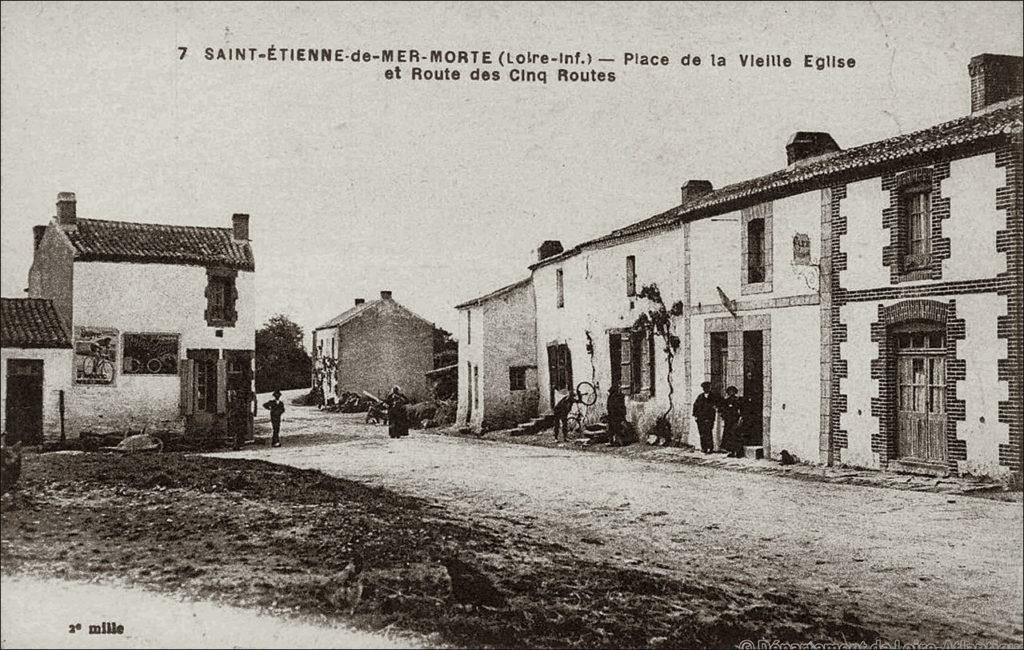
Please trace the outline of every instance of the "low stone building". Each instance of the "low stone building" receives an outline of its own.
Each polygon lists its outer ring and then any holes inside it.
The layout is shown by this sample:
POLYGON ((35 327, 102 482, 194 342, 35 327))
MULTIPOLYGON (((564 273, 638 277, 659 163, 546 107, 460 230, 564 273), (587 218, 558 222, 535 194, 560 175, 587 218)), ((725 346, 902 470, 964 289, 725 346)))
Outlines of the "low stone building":
POLYGON ((248 214, 233 214, 231 227, 196 227, 78 218, 75 193, 63 192, 58 195, 57 214, 49 224, 34 227, 34 256, 29 275, 28 295, 49 300, 68 328, 74 349, 66 409, 67 430, 170 430, 196 436, 253 437, 252 403, 255 337, 255 264, 250 242, 248 214))
POLYGON ((0 303, 0 404, 0 429, 4 432, 6 444, 16 443, 39 444, 45 440, 59 440, 66 435, 65 411, 72 378, 72 346, 68 330, 50 300, 26 298, 1 298, 0 303))
POLYGON ((943 124, 844 150, 825 132, 797 132, 785 146, 786 166, 769 174, 716 189, 706 180, 686 182, 679 206, 564 251, 544 256, 532 267, 537 309, 537 350, 542 410, 549 410, 557 392, 586 377, 599 387, 600 398, 589 416, 599 419, 609 384, 621 385, 631 420, 642 433, 666 416, 678 443, 698 445, 689 406, 706 380, 719 392, 732 385, 747 399, 746 442, 777 458, 783 449, 804 461, 943 474, 998 474, 1021 471, 1024 364, 1024 222, 1022 218, 1022 58, 984 54, 970 60, 970 114, 943 124))
POLYGON ((360 393, 364 391, 383 397, 395 386, 399 386, 405 395, 416 401, 428 398, 430 394, 426 373, 433 370, 434 325, 394 300, 391 291, 381 291, 379 300, 356 299, 354 306, 315 328, 312 335, 314 384, 319 381, 325 398, 337 397, 346 392, 360 393))
POLYGON ((458 407, 456 425, 480 431, 509 427, 537 416, 538 396, 536 354, 536 318, 532 281, 530 277, 456 306, 460 313, 458 384, 458 407))

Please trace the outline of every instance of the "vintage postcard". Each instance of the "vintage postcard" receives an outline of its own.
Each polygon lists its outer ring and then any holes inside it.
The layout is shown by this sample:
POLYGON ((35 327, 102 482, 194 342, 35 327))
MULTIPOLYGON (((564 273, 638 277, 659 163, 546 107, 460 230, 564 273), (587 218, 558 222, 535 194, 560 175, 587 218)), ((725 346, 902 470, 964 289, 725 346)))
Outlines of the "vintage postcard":
POLYGON ((1020 648, 1024 643, 1022 449, 1024 426, 1023 6, 1021 2, 422 2, 6 2, 0 3, 0 163, 2 500, 0 504, 0 644, 4 648, 807 648, 1020 648))

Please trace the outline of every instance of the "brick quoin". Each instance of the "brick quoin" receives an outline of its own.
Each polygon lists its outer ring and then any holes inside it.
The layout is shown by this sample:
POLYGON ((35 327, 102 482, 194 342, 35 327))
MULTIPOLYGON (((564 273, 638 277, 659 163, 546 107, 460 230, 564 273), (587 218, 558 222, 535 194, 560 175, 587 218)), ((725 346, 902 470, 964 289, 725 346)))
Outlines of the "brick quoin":
POLYGON ((996 167, 1005 169, 1006 185, 996 190, 996 209, 1006 212, 1006 228, 996 233, 996 250, 1006 255, 1007 271, 999 276, 1003 282, 997 290, 998 294, 1007 297, 1007 314, 997 317, 997 338, 1007 340, 1007 357, 998 360, 998 380, 1008 382, 1008 399, 998 403, 998 420, 1009 427, 1009 443, 999 445, 999 463, 1019 475, 1022 470, 1022 432, 1024 428, 1024 336, 1024 244, 1024 219, 1022 211, 1022 138, 1019 132, 1012 136, 1010 142, 995 151, 996 167))
POLYGON ((847 326, 840 322, 840 311, 845 302, 845 293, 839 282, 840 272, 847 269, 847 255, 841 251, 841 237, 847 233, 847 217, 842 214, 841 205, 847 194, 846 184, 831 187, 831 200, 830 215, 831 229, 830 246, 831 268, 830 286, 832 297, 830 324, 832 331, 830 343, 830 356, 832 365, 830 393, 830 407, 829 420, 831 448, 830 455, 834 460, 841 458, 840 450, 848 447, 848 432, 840 428, 841 414, 847 412, 847 396, 840 392, 840 381, 848 377, 848 363, 840 357, 840 344, 846 342, 848 337, 847 326))

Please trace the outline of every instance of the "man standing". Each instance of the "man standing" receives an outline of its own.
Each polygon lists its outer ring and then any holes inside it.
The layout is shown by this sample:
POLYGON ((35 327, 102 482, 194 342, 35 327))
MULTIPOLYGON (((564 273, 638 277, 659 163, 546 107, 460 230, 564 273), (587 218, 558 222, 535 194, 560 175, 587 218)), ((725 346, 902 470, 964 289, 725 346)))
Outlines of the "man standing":
POLYGON ((389 437, 394 438, 400 438, 408 435, 409 428, 406 408, 409 402, 408 398, 402 393, 400 387, 396 386, 385 400, 388 406, 389 437))
POLYGON ((712 393, 712 386, 710 382, 702 382, 701 387, 703 392, 696 399, 693 405, 692 415, 696 420, 700 438, 702 452, 706 454, 714 451, 713 429, 716 417, 717 405, 719 401, 718 396, 712 393))
POLYGON ((275 390, 272 394, 274 398, 263 405, 265 409, 269 410, 273 433, 272 434, 272 447, 280 447, 280 431, 281 419, 285 409, 284 403, 281 400, 281 391, 275 390))
POLYGON ((623 429, 626 417, 626 409, 624 396, 618 385, 612 385, 609 391, 607 402, 608 430, 610 439, 609 446, 625 446, 625 438, 623 429))

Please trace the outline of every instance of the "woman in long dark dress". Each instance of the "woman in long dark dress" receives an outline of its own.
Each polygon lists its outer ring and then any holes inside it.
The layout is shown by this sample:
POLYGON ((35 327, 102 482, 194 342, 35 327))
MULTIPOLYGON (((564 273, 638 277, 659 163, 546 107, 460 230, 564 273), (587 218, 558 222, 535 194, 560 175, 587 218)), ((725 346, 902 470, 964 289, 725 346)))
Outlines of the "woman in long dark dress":
POLYGON ((743 440, 740 430, 740 424, 743 413, 743 402, 735 387, 729 386, 726 390, 726 397, 719 403, 719 413, 723 422, 723 433, 720 447, 734 457, 743 457, 743 440))
POLYGON ((395 386, 386 400, 388 407, 389 437, 396 438, 407 436, 409 432, 409 427, 406 407, 408 400, 401 392, 399 387, 395 386))

